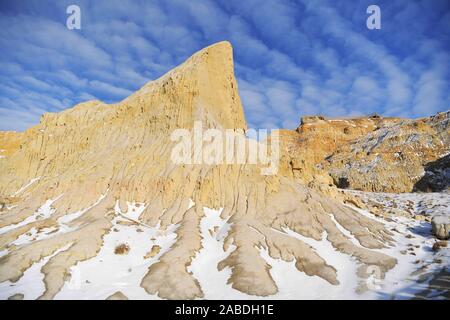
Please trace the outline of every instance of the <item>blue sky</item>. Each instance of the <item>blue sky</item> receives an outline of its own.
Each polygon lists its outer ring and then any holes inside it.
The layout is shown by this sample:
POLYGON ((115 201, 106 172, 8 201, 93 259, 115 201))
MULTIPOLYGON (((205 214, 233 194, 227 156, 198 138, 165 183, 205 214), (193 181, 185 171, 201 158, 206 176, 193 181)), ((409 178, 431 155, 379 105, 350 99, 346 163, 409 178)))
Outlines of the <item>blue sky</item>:
POLYGON ((450 2, 446 0, 413 1, 409 0, 371 1, 216 0, 76 1, 28 1, 0 0, 0 130, 23 130, 37 123, 44 112, 56 112, 90 99, 99 99, 106 102, 118 102, 147 82, 160 76, 201 48, 221 40, 230 40, 234 48, 236 74, 247 120, 250 128, 296 128, 302 114, 323 114, 329 116, 355 116, 377 112, 386 116, 419 117, 450 109, 450 2), (71 3, 81 7, 81 30, 67 30, 66 25, 66 9, 71 3), (381 30, 368 30, 366 26, 366 7, 376 3, 381 9, 381 30))

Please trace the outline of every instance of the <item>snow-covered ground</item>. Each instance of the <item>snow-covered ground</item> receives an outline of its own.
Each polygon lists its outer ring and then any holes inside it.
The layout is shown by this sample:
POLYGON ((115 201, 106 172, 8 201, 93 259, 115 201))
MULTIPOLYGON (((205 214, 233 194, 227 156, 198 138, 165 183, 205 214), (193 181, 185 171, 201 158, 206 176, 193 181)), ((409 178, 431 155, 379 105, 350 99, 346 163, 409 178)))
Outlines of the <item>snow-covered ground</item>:
MULTIPOLYGON (((314 248, 319 255, 326 259, 327 263, 336 268, 340 285, 334 286, 319 277, 310 277, 297 271, 294 262, 285 262, 279 259, 271 259, 266 251, 262 251, 262 256, 272 267, 270 273, 276 282, 280 292, 270 298, 277 299, 411 299, 419 296, 422 291, 431 289, 428 298, 439 299, 448 298, 450 286, 437 288, 429 285, 436 274, 443 270, 450 272, 450 253, 448 247, 434 253, 432 249, 435 240, 431 233, 430 223, 402 217, 392 217, 391 222, 374 218, 384 223, 389 230, 394 230, 395 246, 376 250, 396 258, 398 262, 396 266, 386 274, 385 279, 379 279, 377 266, 373 266, 369 268, 375 275, 366 279, 358 278, 356 271, 359 265, 356 260, 335 250, 323 234, 321 242, 303 236, 289 229, 285 229, 286 233, 301 240, 314 248), (367 289, 363 292, 357 290, 362 284, 367 289)), ((347 231, 345 235, 349 237, 353 243, 358 244, 358 240, 347 231)), ((375 218, 370 213, 357 209, 362 214, 375 218)), ((344 229, 336 221, 338 229, 344 229)))
POLYGON ((361 213, 384 223, 389 230, 393 231, 396 244, 393 248, 378 250, 398 259, 398 264, 393 270, 387 273, 386 278, 382 281, 383 289, 377 292, 374 298, 391 299, 406 299, 417 298, 450 299, 450 250, 448 246, 437 251, 433 251, 433 245, 437 242, 436 238, 432 235, 430 222, 415 218, 419 216, 425 216, 429 220, 436 215, 450 216, 450 194, 445 192, 441 193, 405 193, 401 194, 364 192, 358 191, 346 191, 358 197, 367 203, 377 203, 387 211, 394 208, 397 214, 390 215, 388 219, 380 219, 364 210, 353 208, 361 213), (400 214, 403 210, 407 215, 400 214), (437 279, 440 285, 435 285, 437 279), (423 291, 428 291, 425 297, 423 291))
POLYGON ((17 282, 13 283, 11 281, 7 281, 0 283, 0 299, 5 300, 9 297, 18 294, 23 294, 25 300, 34 300, 43 294, 45 290, 45 286, 43 281, 44 275, 42 274, 41 269, 51 258, 59 253, 68 249, 73 244, 71 243, 58 250, 51 255, 42 259, 38 262, 34 264, 28 269, 24 273, 24 274, 17 282))
MULTIPOLYGON (((281 231, 308 244, 331 265, 336 268, 339 285, 332 285, 320 277, 307 275, 296 270, 295 261, 289 262, 271 258, 266 250, 260 249, 261 256, 271 267, 270 272, 280 292, 264 299, 410 299, 418 296, 436 299, 448 298, 449 287, 450 257, 449 248, 444 248, 436 252, 431 249, 436 240, 431 234, 429 222, 405 216, 391 216, 387 219, 378 218, 367 211, 355 208, 361 214, 381 222, 394 234, 395 246, 377 250, 398 259, 397 265, 387 273, 384 279, 377 279, 377 270, 373 267, 374 276, 364 279, 357 276, 358 263, 355 259, 336 250, 326 238, 325 232, 320 241, 305 237, 287 228, 281 231), (447 277, 447 285, 436 286, 436 276, 441 270, 440 277, 447 277), (367 290, 358 290, 363 286, 367 290)), ((71 268, 71 277, 54 299, 104 299, 118 291, 131 299, 159 299, 154 295, 147 294, 140 284, 149 267, 175 243, 177 224, 163 231, 158 227, 151 227, 137 221, 146 204, 128 203, 128 210, 122 213, 116 204, 112 229, 104 237, 103 247, 95 258, 80 262, 71 268), (123 243, 129 247, 128 254, 115 254, 115 248, 123 243), (160 251, 153 257, 146 256, 153 246, 160 246, 160 251)), ((188 269, 199 282, 206 299, 254 299, 259 297, 247 295, 232 288, 227 282, 231 272, 230 267, 218 272, 217 265, 235 249, 232 245, 227 251, 223 251, 223 243, 231 225, 221 218, 221 210, 204 209, 204 215, 200 223, 200 231, 202 238, 202 249, 197 253, 188 269)), ((388 206, 408 209, 413 214, 429 215, 448 214, 449 194, 404 194, 400 195, 361 193, 359 195, 388 206)), ((35 299, 44 292, 43 276, 39 269, 52 257, 46 257, 27 270, 22 278, 16 283, 4 282, 0 284, 0 299, 6 299, 14 294, 23 293, 25 299, 35 299)), ((83 214, 85 210, 58 218, 59 230, 31 231, 31 235, 19 237, 14 244, 19 245, 45 238, 55 233, 72 231, 67 224, 83 214)), ((50 217, 53 212, 51 206, 53 200, 49 200, 34 215, 18 224, 0 229, 0 234, 43 217, 50 217)), ((337 227, 356 245, 361 244, 330 215, 337 227)))
MULTIPOLYGON (((432 248, 436 240, 431 233, 431 226, 429 222, 416 220, 403 217, 391 217, 391 221, 386 221, 382 219, 377 219, 385 224, 388 230, 394 232, 395 246, 384 249, 378 249, 378 251, 385 253, 397 259, 398 263, 392 270, 387 273, 385 279, 376 282, 381 286, 380 288, 367 292, 367 298, 386 299, 411 299, 428 287, 428 283, 436 273, 443 269, 450 271, 450 253, 448 248, 443 248, 438 252, 434 252, 432 248)), ((437 292, 433 298, 438 299, 443 297, 439 293, 448 294, 449 286, 446 290, 447 292, 437 292)), ((367 215, 371 214, 361 210, 357 210, 367 215)))
MULTIPOLYGON (((80 211, 62 216, 57 221, 59 226, 54 226, 37 230, 39 229, 33 227, 26 233, 21 235, 9 245, 19 246, 31 243, 32 242, 42 240, 60 234, 69 232, 75 229, 71 227, 68 224, 81 216, 90 209, 98 204, 107 195, 105 194, 100 196, 98 200, 92 205, 80 211)), ((0 235, 16 228, 21 227, 39 220, 43 220, 51 217, 55 211, 52 207, 53 203, 63 195, 61 195, 56 198, 48 200, 32 215, 21 222, 16 224, 6 226, 0 229, 0 235)), ((6 249, 0 251, 0 257, 6 255, 9 251, 6 249)))
POLYGON ((96 257, 79 263, 71 268, 72 277, 64 286, 60 292, 56 295, 55 299, 104 299, 118 291, 120 291, 130 299, 160 299, 156 296, 147 294, 140 284, 150 265, 158 261, 159 257, 171 248, 176 240, 176 225, 172 225, 164 231, 139 224, 124 224, 119 222, 127 221, 124 217, 136 220, 146 207, 142 204, 128 203, 128 211, 122 213, 117 205, 115 209, 117 214, 113 221, 112 231, 105 236, 103 246, 96 257), (120 255, 115 253, 115 247, 125 243, 130 249, 128 253, 120 255), (144 258, 153 245, 158 245, 161 249, 159 253, 153 257, 144 258))
POLYGON ((0 235, 5 233, 11 230, 24 226, 37 220, 40 220, 45 219, 49 217, 53 214, 54 210, 51 206, 59 197, 56 197, 58 198, 48 200, 32 215, 28 217, 19 223, 6 226, 0 228, 0 235))
POLYGON ((355 292, 357 285, 357 279, 355 275, 357 270, 357 265, 354 259, 335 250, 331 244, 326 238, 326 232, 322 236, 322 240, 320 241, 305 237, 291 230, 286 228, 285 233, 306 243, 312 247, 322 257, 326 260, 328 264, 334 266, 337 270, 338 279, 341 285, 336 286, 317 276, 309 276, 304 273, 297 270, 295 266, 295 261, 290 262, 286 262, 280 259, 275 259, 271 258, 266 250, 261 250, 261 255, 272 267, 270 273, 277 285, 279 292, 266 298, 273 299, 352 299, 359 298, 355 292))
POLYGON ((231 252, 235 250, 235 246, 230 246, 226 252, 223 249, 224 240, 231 225, 220 217, 221 210, 212 210, 208 208, 204 208, 205 216, 201 219, 200 228, 202 239, 202 249, 197 253, 188 269, 198 280, 206 299, 252 299, 253 297, 232 288, 231 285, 226 283, 231 275, 231 271, 229 267, 224 268, 221 272, 217 268, 218 263, 227 257, 231 252))
POLYGON ((426 216, 443 215, 450 215, 450 193, 443 192, 439 193, 403 193, 399 194, 391 193, 382 193, 366 192, 351 190, 344 191, 358 197, 365 202, 371 202, 379 204, 387 209, 397 209, 402 210, 412 215, 422 215, 426 216))

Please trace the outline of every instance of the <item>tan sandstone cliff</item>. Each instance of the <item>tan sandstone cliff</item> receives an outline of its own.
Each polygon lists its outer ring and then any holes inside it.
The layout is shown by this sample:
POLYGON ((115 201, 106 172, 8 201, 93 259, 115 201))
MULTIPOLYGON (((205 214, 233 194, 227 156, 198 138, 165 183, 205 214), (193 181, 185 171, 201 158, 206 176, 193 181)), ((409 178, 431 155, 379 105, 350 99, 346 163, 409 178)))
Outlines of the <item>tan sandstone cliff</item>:
MULTIPOLYGON (((307 244, 285 232, 287 228, 303 236, 319 240, 325 235, 333 247, 359 261, 361 276, 368 265, 377 265, 383 273, 394 267, 397 260, 374 250, 392 244, 391 235, 382 224, 362 215, 323 193, 305 185, 301 178, 302 172, 289 174, 286 164, 277 175, 267 176, 261 175, 259 166, 251 164, 189 165, 175 165, 170 156, 174 144, 169 137, 175 128, 192 128, 197 119, 207 128, 232 129, 238 131, 246 126, 233 69, 232 47, 228 42, 220 42, 198 52, 181 65, 157 80, 150 82, 128 98, 116 104, 106 104, 99 101, 89 101, 62 112, 43 116, 40 123, 14 138, 20 145, 2 148, 10 151, 0 161, 0 196, 6 204, 0 214, 0 250, 6 250, 6 254, 0 258, 0 281, 17 281, 30 266, 45 257, 49 258, 42 268, 46 290, 41 299, 52 299, 71 276, 70 267, 81 261, 95 257, 102 246, 104 235, 112 231, 112 220, 118 214, 114 209, 116 202, 124 212, 127 200, 145 203, 145 210, 139 218, 142 227, 159 225, 163 229, 175 223, 177 238, 175 244, 150 266, 140 285, 149 293, 172 299, 190 299, 203 297, 202 288, 188 268, 194 256, 202 247, 198 224, 205 214, 203 207, 223 208, 222 215, 232 225, 224 242, 225 248, 234 247, 230 255, 217 265, 218 269, 231 268, 230 282, 235 289, 252 295, 265 296, 276 293, 278 289, 269 272, 270 267, 260 254, 262 248, 266 248, 271 257, 295 262, 299 272, 321 277, 332 284, 338 284, 336 268, 307 244), (22 245, 10 245, 14 240, 33 229, 60 228, 58 219, 81 210, 83 214, 70 222, 70 228, 51 233, 41 239, 22 245), (54 199, 52 215, 26 222, 48 199, 54 199), (360 242, 356 245, 338 226, 336 221, 360 242)), ((323 155, 305 155, 298 161, 317 162, 323 155)), ((282 159, 289 159, 283 144, 282 159)))

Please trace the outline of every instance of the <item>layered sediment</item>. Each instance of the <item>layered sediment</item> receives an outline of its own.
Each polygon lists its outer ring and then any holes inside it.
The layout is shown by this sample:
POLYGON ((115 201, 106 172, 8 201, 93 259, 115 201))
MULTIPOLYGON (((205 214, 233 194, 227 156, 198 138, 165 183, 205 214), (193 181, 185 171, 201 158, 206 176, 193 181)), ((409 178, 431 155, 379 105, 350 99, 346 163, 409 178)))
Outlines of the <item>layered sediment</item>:
POLYGON ((261 165, 248 163, 220 164, 175 164, 170 157, 175 143, 170 137, 174 129, 192 129, 195 121, 201 121, 204 128, 231 129, 239 133, 247 128, 234 74, 232 48, 228 42, 220 42, 198 52, 182 64, 159 79, 150 82, 126 99, 116 104, 106 104, 100 101, 89 101, 62 112, 45 114, 39 124, 7 140, 6 153, 0 160, 0 196, 4 204, 0 216, 0 275, 0 281, 18 281, 27 269, 44 258, 49 259, 42 268, 46 290, 40 299, 53 299, 71 276, 71 268, 78 263, 95 257, 102 247, 105 235, 113 231, 113 220, 127 210, 127 201, 143 204, 145 208, 138 218, 130 221, 143 229, 156 226, 163 230, 176 225, 176 242, 149 267, 140 284, 150 294, 169 299, 191 299, 204 297, 201 286, 189 269, 192 260, 202 247, 199 225, 205 214, 204 207, 222 209, 222 217, 231 225, 224 242, 224 250, 233 249, 217 266, 218 271, 230 267, 231 275, 228 281, 234 289, 256 296, 267 296, 277 293, 278 287, 270 273, 270 266, 259 254, 265 248, 272 258, 295 262, 297 270, 311 276, 317 276, 334 285, 339 283, 335 266, 298 237, 293 237, 287 230, 315 240, 327 239, 335 249, 358 260, 361 275, 368 266, 377 265, 382 275, 395 266, 396 260, 376 250, 393 244, 392 234, 384 228, 383 224, 361 214, 342 203, 341 199, 307 184, 316 174, 326 181, 333 181, 315 163, 338 150, 341 141, 374 131, 378 121, 369 121, 371 128, 349 126, 349 134, 344 127, 336 140, 322 140, 315 153, 293 158, 294 146, 286 144, 286 136, 292 135, 294 144, 310 143, 295 140, 298 135, 309 130, 306 122, 296 131, 282 135, 281 166, 277 175, 261 175, 261 165), (37 229, 37 236, 26 243, 15 245, 15 240, 37 229), (359 243, 352 241, 347 233, 351 234, 359 243))

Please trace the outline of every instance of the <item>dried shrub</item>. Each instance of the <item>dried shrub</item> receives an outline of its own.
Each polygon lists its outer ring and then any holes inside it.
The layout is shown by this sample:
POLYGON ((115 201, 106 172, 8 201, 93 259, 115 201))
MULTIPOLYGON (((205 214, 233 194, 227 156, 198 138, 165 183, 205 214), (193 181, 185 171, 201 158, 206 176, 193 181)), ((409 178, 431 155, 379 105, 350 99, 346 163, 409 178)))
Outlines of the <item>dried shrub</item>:
POLYGON ((116 247, 114 251, 115 254, 120 255, 128 254, 129 250, 130 252, 130 246, 129 248, 128 244, 121 244, 117 246, 116 247))

